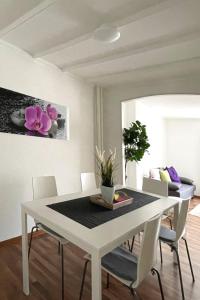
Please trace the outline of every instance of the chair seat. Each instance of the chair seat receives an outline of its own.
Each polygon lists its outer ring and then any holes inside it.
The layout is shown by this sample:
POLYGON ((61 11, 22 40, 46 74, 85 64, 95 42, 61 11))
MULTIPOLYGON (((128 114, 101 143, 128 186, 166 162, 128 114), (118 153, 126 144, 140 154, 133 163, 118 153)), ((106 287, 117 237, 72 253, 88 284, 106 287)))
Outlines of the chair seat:
POLYGON ((119 277, 126 280, 131 281, 136 281, 137 277, 137 257, 135 256, 125 249, 121 247, 117 247, 111 252, 105 255, 102 259, 102 266, 110 272, 119 277))
POLYGON ((165 242, 174 242, 176 239, 176 233, 175 231, 168 228, 164 226, 161 226, 159 235, 159 239, 165 242))
POLYGON ((51 229, 45 225, 41 223, 37 223, 38 228, 44 231, 61 242, 63 244, 67 243, 68 241, 64 238, 51 229))

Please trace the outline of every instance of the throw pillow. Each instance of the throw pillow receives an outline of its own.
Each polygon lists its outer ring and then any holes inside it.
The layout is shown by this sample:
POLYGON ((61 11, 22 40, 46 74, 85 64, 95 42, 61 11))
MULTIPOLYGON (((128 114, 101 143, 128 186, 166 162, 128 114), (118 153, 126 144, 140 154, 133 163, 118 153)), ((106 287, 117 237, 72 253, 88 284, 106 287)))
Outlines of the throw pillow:
POLYGON ((160 173, 158 168, 153 168, 151 169, 150 170, 150 178, 153 179, 160 180, 160 173))
POLYGON ((193 185, 194 181, 191 179, 184 177, 180 177, 181 183, 191 185, 193 185))
POLYGON ((169 167, 168 169, 168 167, 166 168, 170 176, 172 182, 176 182, 180 183, 181 181, 179 176, 177 172, 173 166, 169 167))
POLYGON ((160 175, 161 181, 167 182, 171 182, 170 176, 167 170, 160 170, 160 175))

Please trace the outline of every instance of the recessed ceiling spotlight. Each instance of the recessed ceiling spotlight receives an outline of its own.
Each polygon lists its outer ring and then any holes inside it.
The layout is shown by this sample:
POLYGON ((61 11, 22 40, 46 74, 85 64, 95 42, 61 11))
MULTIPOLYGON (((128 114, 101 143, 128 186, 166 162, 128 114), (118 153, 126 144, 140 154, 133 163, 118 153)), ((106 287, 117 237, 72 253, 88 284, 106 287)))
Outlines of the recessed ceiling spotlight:
POLYGON ((96 40, 107 43, 112 43, 116 41, 120 38, 120 32, 117 27, 111 25, 105 24, 103 24, 94 31, 94 35, 93 36, 96 40))

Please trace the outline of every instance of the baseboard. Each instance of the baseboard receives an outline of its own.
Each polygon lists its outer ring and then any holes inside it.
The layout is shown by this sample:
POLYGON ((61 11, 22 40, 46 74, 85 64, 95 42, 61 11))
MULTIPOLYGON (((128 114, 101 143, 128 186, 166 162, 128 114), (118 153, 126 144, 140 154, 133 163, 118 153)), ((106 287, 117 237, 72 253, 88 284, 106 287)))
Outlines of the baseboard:
MULTIPOLYGON (((14 238, 13 238, 3 241, 0 242, 0 248, 2 247, 9 246, 15 244, 20 244, 21 242, 22 236, 18 236, 14 238)), ((39 238, 43 236, 44 235, 46 234, 43 231, 39 230, 33 233, 33 238, 39 238)), ((30 236, 30 233, 29 234, 30 236)))

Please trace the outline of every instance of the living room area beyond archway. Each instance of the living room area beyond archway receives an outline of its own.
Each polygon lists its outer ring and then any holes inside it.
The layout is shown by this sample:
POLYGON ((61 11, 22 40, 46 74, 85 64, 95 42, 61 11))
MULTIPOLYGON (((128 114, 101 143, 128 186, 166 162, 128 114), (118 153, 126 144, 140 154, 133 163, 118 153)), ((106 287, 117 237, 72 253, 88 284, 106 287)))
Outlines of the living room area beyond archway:
POLYGON ((122 128, 128 128, 132 122, 139 120, 142 124, 146 125, 146 129, 150 145, 148 151, 139 163, 129 162, 127 166, 127 179, 126 184, 134 188, 142 189, 143 177, 155 177, 159 179, 153 172, 156 172, 156 169, 169 167, 173 166, 176 170, 179 176, 192 180, 196 188, 195 195, 200 195, 200 171, 198 167, 200 160, 199 155, 200 139, 198 135, 200 131, 200 97, 197 95, 180 95, 160 95, 141 98, 124 102, 122 102, 122 128))

